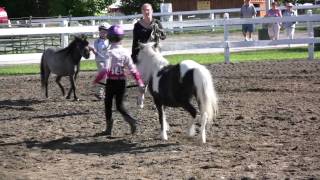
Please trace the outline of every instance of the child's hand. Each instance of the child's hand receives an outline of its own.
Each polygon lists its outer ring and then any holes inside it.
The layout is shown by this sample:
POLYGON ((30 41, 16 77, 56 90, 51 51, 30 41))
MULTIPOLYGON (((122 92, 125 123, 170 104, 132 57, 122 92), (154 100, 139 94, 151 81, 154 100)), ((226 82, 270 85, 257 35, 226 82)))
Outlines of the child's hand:
POLYGON ((89 47, 89 51, 92 51, 94 54, 96 52, 94 48, 90 46, 87 47, 89 47))

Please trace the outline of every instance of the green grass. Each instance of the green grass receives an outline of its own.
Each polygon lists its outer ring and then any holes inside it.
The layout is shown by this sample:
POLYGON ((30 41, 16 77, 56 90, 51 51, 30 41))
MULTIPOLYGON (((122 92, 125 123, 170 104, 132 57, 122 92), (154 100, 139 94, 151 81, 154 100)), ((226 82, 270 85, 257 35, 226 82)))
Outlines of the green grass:
MULTIPOLYGON (((245 51, 239 52, 235 52, 231 53, 230 60, 232 62, 238 62, 259 61, 263 61, 282 60, 303 59, 307 59, 308 57, 308 52, 307 48, 304 48, 298 47, 296 48, 275 49, 267 50, 245 51)), ((224 56, 223 52, 218 54, 192 54, 170 55, 165 57, 170 61, 170 62, 174 64, 179 62, 184 59, 191 59, 196 61, 202 64, 215 63, 220 63, 224 62, 224 56)), ((320 53, 319 51, 315 51, 315 59, 319 59, 320 57, 320 53)))
MULTIPOLYGON (((250 51, 234 52, 230 54, 231 62, 238 62, 259 61, 263 61, 282 60, 303 59, 307 59, 308 55, 308 51, 306 47, 298 47, 296 48, 275 49, 269 50, 262 50, 250 51)), ((192 54, 170 55, 165 57, 171 62, 169 63, 175 64, 185 59, 191 59, 196 61, 202 64, 217 63, 224 63, 224 53, 219 53, 217 54, 192 54)), ((7 75, 20 75, 35 74, 39 74, 40 70, 38 64, 31 64, 27 65, 20 65, 0 66, 0 76, 7 75)), ((91 60, 86 60, 81 62, 81 71, 96 71, 96 66, 95 61, 91 60)), ((320 59, 320 52, 315 50, 315 59, 320 59)))
POLYGON ((23 75, 32 74, 36 74, 40 72, 39 65, 40 64, 30 64, 26 65, 16 65, 0 66, 0 75, 23 75))

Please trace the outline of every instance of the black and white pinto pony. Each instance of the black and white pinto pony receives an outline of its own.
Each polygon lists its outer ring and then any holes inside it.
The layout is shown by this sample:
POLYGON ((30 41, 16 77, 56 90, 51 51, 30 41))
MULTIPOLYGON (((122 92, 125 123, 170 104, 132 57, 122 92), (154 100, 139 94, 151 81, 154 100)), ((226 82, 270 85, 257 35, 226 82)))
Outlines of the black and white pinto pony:
MULTIPOLYGON (((149 83, 148 84, 149 91, 153 97, 159 115, 159 119, 161 126, 161 137, 164 141, 168 139, 167 132, 169 129, 169 125, 166 120, 165 111, 165 106, 172 107, 181 107, 188 112, 189 112, 194 119, 196 118, 197 111, 191 103, 192 98, 195 97, 200 111, 200 116, 201 124, 200 131, 202 142, 206 144, 206 124, 214 119, 218 110, 218 99, 213 84, 212 78, 210 73, 206 67, 192 60, 185 60, 178 64, 174 65, 169 65, 169 62, 160 54, 158 50, 154 49, 154 43, 148 43, 146 44, 140 44, 140 50, 138 56, 137 67, 141 74, 144 81, 149 83)), ((188 133, 190 137, 195 136, 195 125, 196 121, 191 121, 188 133)))
POLYGON ((76 94, 76 87, 75 83, 80 66, 80 61, 82 57, 88 59, 90 56, 89 42, 87 41, 85 36, 78 37, 76 36, 75 38, 66 48, 60 49, 49 48, 44 51, 42 55, 40 67, 41 83, 42 87, 45 88, 45 95, 48 99, 48 79, 51 73, 56 74, 56 82, 59 86, 62 92, 63 96, 65 95, 65 91, 63 87, 60 82, 61 78, 64 76, 69 76, 71 86, 66 99, 70 99, 71 94, 73 91, 74 100, 79 100, 76 94))

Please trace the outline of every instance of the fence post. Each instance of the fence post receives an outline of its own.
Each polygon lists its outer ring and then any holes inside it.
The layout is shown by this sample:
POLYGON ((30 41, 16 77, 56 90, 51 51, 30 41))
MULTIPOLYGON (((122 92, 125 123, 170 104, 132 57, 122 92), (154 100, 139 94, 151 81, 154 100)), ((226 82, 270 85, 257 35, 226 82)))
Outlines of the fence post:
POLYGON ((229 35, 227 23, 226 23, 229 18, 229 14, 228 13, 224 13, 224 45, 225 43, 224 51, 225 63, 229 64, 230 62, 230 51, 229 44, 228 35, 229 35))
POLYGON ((96 22, 95 24, 95 20, 91 20, 91 26, 95 26, 96 22))
MULTIPOLYGON (((68 38, 68 34, 61 34, 61 43, 60 44, 62 48, 63 46, 63 48, 68 46, 69 42, 68 38)), ((64 19, 64 20, 61 21, 61 26, 64 27, 68 27, 68 21, 64 19)))
POLYGON ((32 16, 29 16, 29 22, 28 20, 29 27, 32 27, 32 16))
POLYGON ((8 20, 8 27, 11 28, 12 26, 11 22, 12 21, 8 20))
MULTIPOLYGON (((210 17, 209 17, 213 22, 215 18, 214 17, 214 13, 212 13, 214 12, 210 13, 210 17)), ((212 32, 213 31, 215 31, 214 26, 213 24, 211 27, 212 32)))
MULTIPOLYGON (((309 43, 308 46, 308 60, 313 60, 314 58, 314 43, 309 43)), ((307 23, 308 34, 309 38, 314 38, 313 31, 313 27, 311 22, 309 20, 307 23)), ((308 10, 307 12, 308 16, 312 16, 312 10, 308 10)))
MULTIPOLYGON (((183 17, 182 14, 179 14, 178 17, 178 21, 181 22, 183 21, 183 17)), ((178 27, 180 28, 180 32, 183 32, 183 26, 178 27)))

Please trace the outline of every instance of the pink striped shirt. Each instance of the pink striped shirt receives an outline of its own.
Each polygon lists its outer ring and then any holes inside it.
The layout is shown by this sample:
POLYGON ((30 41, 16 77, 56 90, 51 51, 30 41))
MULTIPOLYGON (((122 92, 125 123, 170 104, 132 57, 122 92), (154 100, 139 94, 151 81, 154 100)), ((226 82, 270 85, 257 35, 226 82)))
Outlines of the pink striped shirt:
POLYGON ((110 48, 107 53, 108 59, 106 67, 99 72, 94 82, 95 83, 99 82, 100 80, 105 78, 109 79, 118 80, 124 80, 126 79, 126 75, 125 68, 129 68, 128 69, 135 79, 139 86, 144 86, 144 84, 138 71, 134 63, 133 62, 128 50, 121 45, 116 43, 112 43, 114 44, 111 44, 110 48))

